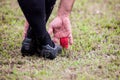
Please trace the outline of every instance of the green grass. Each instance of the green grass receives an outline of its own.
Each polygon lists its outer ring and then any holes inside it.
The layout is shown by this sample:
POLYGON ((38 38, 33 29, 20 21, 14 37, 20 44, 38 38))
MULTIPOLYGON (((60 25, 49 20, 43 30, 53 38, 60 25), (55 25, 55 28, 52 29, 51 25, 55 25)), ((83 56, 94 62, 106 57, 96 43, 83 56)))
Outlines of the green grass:
MULTIPOLYGON (((20 51, 21 44, 23 37, 22 39, 23 31, 24 17, 16 1, 14 0, 0 0, 0 80, 120 80, 120 0, 76 0, 70 19, 71 19, 73 35, 74 39, 74 44, 68 48, 70 49, 65 51, 54 60, 53 61, 44 59, 36 56, 28 57, 22 57, 20 51)), ((58 1, 48 23, 56 16, 57 7, 58 5, 58 1)))

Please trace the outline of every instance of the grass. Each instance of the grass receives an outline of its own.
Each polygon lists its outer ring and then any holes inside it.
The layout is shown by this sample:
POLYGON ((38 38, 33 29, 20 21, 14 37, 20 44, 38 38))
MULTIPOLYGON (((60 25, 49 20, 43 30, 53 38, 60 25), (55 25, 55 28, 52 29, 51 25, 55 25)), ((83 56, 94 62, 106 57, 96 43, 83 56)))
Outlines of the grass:
MULTIPOLYGON (((53 61, 49 60, 45 60, 36 56, 28 57, 22 57, 20 51, 21 43, 23 39, 22 36, 23 31, 24 17, 16 1, 14 0, 0 0, 0 80, 120 80, 120 1, 118 0, 76 0, 70 19, 71 19, 73 34, 74 40, 74 44, 69 48, 70 49, 65 51, 54 60, 53 61)), ((55 8, 48 23, 56 16, 57 7, 58 5, 58 1, 56 6, 55 4, 55 8)))

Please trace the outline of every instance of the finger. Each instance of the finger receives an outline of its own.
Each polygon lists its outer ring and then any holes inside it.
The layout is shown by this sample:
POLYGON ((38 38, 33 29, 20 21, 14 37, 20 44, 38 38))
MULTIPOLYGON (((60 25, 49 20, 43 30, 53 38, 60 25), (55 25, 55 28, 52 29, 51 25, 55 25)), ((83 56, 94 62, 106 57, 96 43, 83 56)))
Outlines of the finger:
POLYGON ((24 27, 24 29, 23 38, 25 38, 26 37, 28 28, 29 28, 29 24, 26 20, 24 27))
POLYGON ((69 44, 72 45, 73 43, 73 39, 72 34, 70 34, 69 39, 69 44))
POLYGON ((24 27, 24 30, 26 33, 29 27, 29 24, 26 20, 24 27))
POLYGON ((53 29, 52 25, 50 25, 48 31, 48 32, 51 36, 53 33, 53 29))
POLYGON ((53 42, 58 44, 59 43, 59 39, 56 37, 54 37, 53 40, 53 42))

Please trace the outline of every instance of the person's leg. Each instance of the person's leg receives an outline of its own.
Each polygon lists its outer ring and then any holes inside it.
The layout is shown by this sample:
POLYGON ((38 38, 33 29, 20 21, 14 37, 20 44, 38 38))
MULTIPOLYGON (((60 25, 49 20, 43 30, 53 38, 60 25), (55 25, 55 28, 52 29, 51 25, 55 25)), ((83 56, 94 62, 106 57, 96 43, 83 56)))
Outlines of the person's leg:
MULTIPOLYGON (((37 45, 35 40, 34 39, 36 38, 34 33, 33 30, 29 24, 24 27, 28 27, 25 37, 24 42, 23 40, 23 44, 21 50, 21 51, 23 54, 23 55, 27 54, 25 55, 30 55, 35 53, 37 50, 37 46, 36 48, 37 45), (27 43, 27 45, 23 45, 26 44, 27 43), (31 39, 31 43, 30 41, 31 39), (28 48, 29 46, 29 50, 28 48)), ((46 17, 46 22, 47 22, 52 11, 55 3, 57 1, 55 0, 46 0, 45 3, 46 17)), ((49 37, 48 35, 46 38, 45 36, 46 40, 49 40, 49 37), (47 38, 48 38, 48 39, 47 39, 47 38)), ((45 39, 42 43, 45 43, 46 42, 45 39)), ((41 44, 41 45, 42 45, 43 44, 41 44)))
MULTIPOLYGON (((46 24, 48 20, 54 7, 56 0, 45 0, 45 4, 46 16, 46 24)), ((30 37, 35 36, 32 29, 29 27, 31 26, 29 26, 26 37, 32 38, 30 37)))
MULTIPOLYGON (((45 0, 45 4, 46 16, 46 24, 53 10, 56 0, 45 0)), ((26 37, 31 38, 34 36, 35 36, 32 29, 31 30, 30 25, 28 25, 29 27, 27 31, 26 37)))
MULTIPOLYGON (((49 58, 50 59, 54 59, 59 51, 61 50, 61 47, 54 45, 54 44, 51 39, 49 34, 48 33, 46 29, 46 21, 45 6, 45 1, 43 0, 29 0, 31 1, 25 0, 18 0, 20 6, 26 18, 32 29, 34 34, 35 34, 36 40, 38 46, 41 46, 42 43, 42 51, 43 57, 49 58)), ((26 41, 28 46, 26 47, 27 50, 29 45, 32 45, 30 44, 28 44, 28 43, 32 42, 31 41, 31 39, 29 39, 26 41)), ((25 44, 23 45, 26 45, 26 43, 25 44)))
MULTIPOLYGON (((46 24, 53 10, 56 0, 45 0, 45 8, 46 12, 45 10, 46 14, 46 24)), ((43 43, 47 42, 46 39, 47 41, 50 37, 51 36, 46 36, 44 41, 43 42, 43 43)), ((48 35, 49 35, 49 34, 48 33, 48 35)))
POLYGON ((46 21, 45 6, 45 0, 29 0, 31 1, 25 0, 18 0, 20 6, 25 16, 31 27, 32 28, 35 35, 38 40, 38 42, 44 44, 42 45, 50 44, 48 45, 53 46, 53 44, 49 35, 47 31, 46 30, 46 21))
POLYGON ((45 0, 46 2, 45 1, 46 11, 46 22, 47 22, 53 10, 54 6, 56 2, 56 0, 45 0))

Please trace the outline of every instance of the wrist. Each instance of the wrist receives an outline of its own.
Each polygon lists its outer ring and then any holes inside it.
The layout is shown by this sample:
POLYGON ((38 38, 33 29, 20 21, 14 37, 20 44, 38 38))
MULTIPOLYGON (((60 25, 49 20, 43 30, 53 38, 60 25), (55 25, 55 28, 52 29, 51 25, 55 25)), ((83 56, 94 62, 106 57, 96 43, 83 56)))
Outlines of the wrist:
POLYGON ((58 12, 57 16, 62 17, 69 17, 70 13, 69 11, 61 10, 61 8, 58 12))
POLYGON ((57 14, 57 18, 58 17, 61 19, 65 19, 69 18, 69 15, 71 14, 64 12, 60 12, 57 14))
POLYGON ((75 0, 69 0, 69 3, 68 0, 61 0, 60 3, 58 10, 58 16, 62 16, 65 17, 63 16, 69 17, 70 14, 72 10, 73 5, 75 0))

